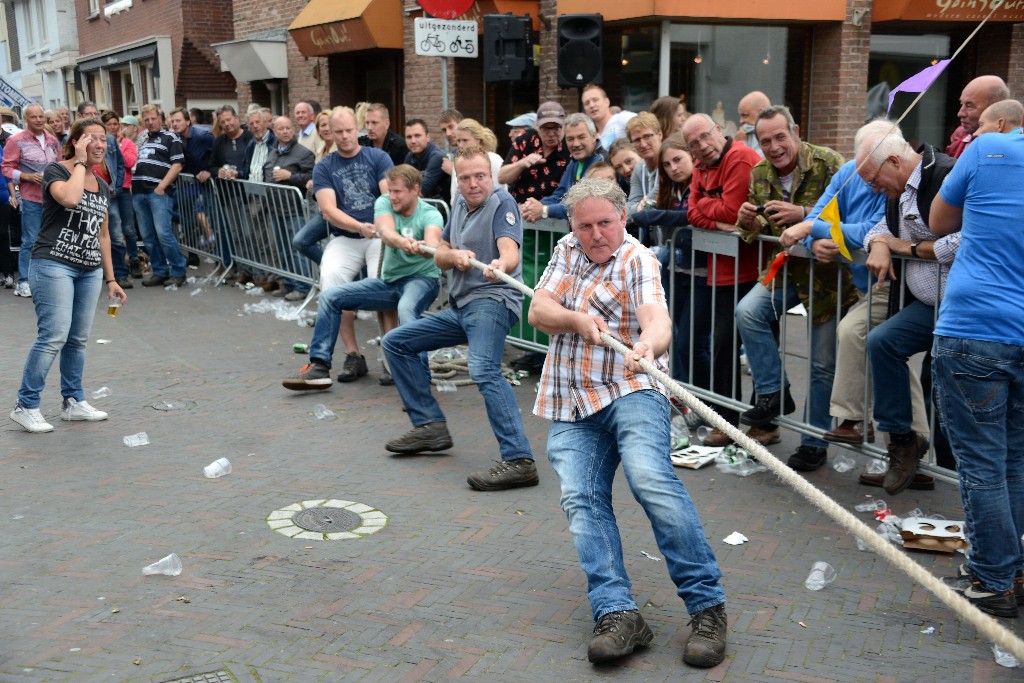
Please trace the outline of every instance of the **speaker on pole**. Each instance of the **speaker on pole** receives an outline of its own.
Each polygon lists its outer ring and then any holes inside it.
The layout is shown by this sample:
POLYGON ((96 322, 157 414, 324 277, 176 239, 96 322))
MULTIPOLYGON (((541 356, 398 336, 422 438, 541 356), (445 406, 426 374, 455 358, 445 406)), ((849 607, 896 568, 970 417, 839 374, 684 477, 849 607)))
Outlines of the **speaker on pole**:
POLYGON ((558 85, 562 87, 576 87, 580 88, 589 83, 601 83, 603 79, 603 62, 602 47, 603 17, 599 14, 570 14, 559 16, 557 29, 558 33, 557 71, 558 85))
POLYGON ((532 56, 531 24, 529 17, 506 14, 492 14, 483 16, 483 34, 482 51, 484 62, 484 82, 515 82, 528 80, 532 74, 533 61, 532 56))

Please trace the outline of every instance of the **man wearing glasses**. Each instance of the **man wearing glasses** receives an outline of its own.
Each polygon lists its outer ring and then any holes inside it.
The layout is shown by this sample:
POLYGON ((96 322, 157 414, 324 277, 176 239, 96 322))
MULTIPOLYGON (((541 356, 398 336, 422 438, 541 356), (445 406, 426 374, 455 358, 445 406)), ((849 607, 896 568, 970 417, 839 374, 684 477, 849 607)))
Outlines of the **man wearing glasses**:
MULTIPOLYGON (((693 157, 694 165, 687 215, 688 222, 695 227, 726 232, 737 232, 736 221, 739 208, 747 199, 751 171, 760 160, 760 155, 740 141, 725 136, 718 125, 706 114, 694 114, 685 121, 682 128, 683 137, 693 157)), ((742 298, 755 284, 759 273, 758 247, 741 242, 738 246, 738 258, 708 254, 707 284, 717 288, 713 313, 713 341, 711 351, 711 388, 714 393, 739 400, 741 396, 740 341, 734 329, 735 302, 742 298)), ((703 443, 709 446, 726 446, 731 440, 727 435, 716 428, 703 443)), ((718 412, 727 421, 736 424, 739 418, 738 412, 731 408, 719 407, 718 412)))
POLYGON ((918 461, 928 452, 929 440, 913 429, 910 371, 907 362, 910 357, 932 348, 936 306, 941 298, 947 276, 958 249, 961 232, 956 232, 937 239, 929 227, 929 210, 943 182, 956 161, 927 144, 916 152, 898 133, 876 132, 862 140, 856 151, 858 174, 876 191, 887 195, 886 217, 868 232, 863 241, 868 252, 867 268, 882 282, 895 281, 889 297, 891 312, 903 303, 900 310, 868 334, 867 347, 874 385, 886 389, 876 393, 873 414, 880 430, 889 433, 889 468, 883 479, 883 488, 893 496, 914 483, 918 461), (893 254, 912 258, 899 270, 893 254), (924 261, 938 261, 939 266, 924 261))
POLYGON ((584 176, 590 165, 602 160, 607 161, 607 153, 601 145, 594 122, 586 114, 576 113, 566 117, 564 127, 565 145, 568 149, 571 158, 558 186, 554 192, 540 201, 532 198, 525 201, 520 207, 523 219, 531 223, 541 219, 554 218, 566 219, 567 215, 561 201, 569 189, 584 176))

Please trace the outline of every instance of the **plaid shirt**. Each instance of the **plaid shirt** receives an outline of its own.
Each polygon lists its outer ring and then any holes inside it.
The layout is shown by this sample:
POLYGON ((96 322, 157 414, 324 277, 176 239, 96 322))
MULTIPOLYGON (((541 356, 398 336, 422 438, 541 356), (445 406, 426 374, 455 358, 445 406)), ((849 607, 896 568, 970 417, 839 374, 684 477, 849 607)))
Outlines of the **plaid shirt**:
MULTIPOLYGON (((908 258, 904 263, 904 276, 909 290, 918 300, 927 305, 935 306, 942 296, 950 268, 959 246, 961 233, 958 231, 937 239, 920 214, 917 198, 922 176, 922 162, 919 162, 908 179, 905 189, 899 200, 900 214, 900 228, 898 238, 902 240, 913 241, 935 240, 933 246, 938 264, 908 258)), ((884 218, 865 235, 864 243, 868 246, 875 237, 891 233, 884 218)))
MULTIPOLYGON (((606 322, 611 336, 620 339, 629 347, 639 341, 640 325, 635 310, 646 303, 666 306, 665 294, 660 281, 659 266, 654 255, 629 234, 606 264, 589 261, 575 235, 569 234, 559 240, 552 257, 536 288, 548 290, 569 310, 602 317, 606 322)), ((647 374, 626 373, 624 357, 611 348, 586 344, 576 333, 562 333, 552 337, 540 381, 534 414, 547 419, 570 422, 595 414, 617 398, 636 391, 651 389, 664 393, 663 389, 647 374)), ((666 370, 668 357, 665 353, 655 362, 659 369, 666 370)))

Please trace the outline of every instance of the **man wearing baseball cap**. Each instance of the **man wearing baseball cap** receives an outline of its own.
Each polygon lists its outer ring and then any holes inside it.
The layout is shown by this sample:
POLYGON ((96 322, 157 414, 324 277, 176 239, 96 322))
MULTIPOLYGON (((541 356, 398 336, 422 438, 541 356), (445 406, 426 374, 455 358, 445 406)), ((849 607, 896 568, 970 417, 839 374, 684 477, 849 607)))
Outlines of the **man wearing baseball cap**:
MULTIPOLYGON (((561 104, 554 101, 547 101, 539 107, 536 114, 536 129, 527 131, 516 139, 498 174, 498 183, 507 183, 509 191, 521 207, 530 198, 540 201, 556 190, 570 160, 568 149, 563 140, 563 125, 567 114, 561 104)), ((540 237, 537 230, 526 224, 524 228, 522 253, 530 256, 522 261, 523 280, 529 286, 533 286, 550 258, 550 235, 540 237)), ((512 363, 517 369, 536 370, 542 365, 544 354, 529 352, 512 363)), ((529 301, 525 301, 521 319, 521 333, 526 333, 529 301)), ((539 343, 547 343, 547 336, 537 330, 533 339, 539 343)))
MULTIPOLYGON (((563 141, 563 126, 566 114, 562 105, 550 100, 541 105, 536 114, 536 130, 527 130, 513 141, 512 146, 498 175, 498 182, 508 185, 509 191, 520 205, 529 198, 541 199, 553 193, 557 187, 568 163, 569 155, 563 141)), ((507 122, 510 126, 529 114, 507 122)))
POLYGON ((506 125, 510 127, 509 134, 509 139, 514 142, 517 138, 528 130, 536 127, 537 117, 536 113, 529 112, 518 116, 506 122, 506 125))

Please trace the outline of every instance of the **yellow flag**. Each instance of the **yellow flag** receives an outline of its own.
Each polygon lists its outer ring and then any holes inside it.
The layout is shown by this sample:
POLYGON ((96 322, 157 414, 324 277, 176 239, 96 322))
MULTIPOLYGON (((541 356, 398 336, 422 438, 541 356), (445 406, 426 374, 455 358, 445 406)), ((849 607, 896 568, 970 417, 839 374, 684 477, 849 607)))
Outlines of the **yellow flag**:
POLYGON ((840 214, 836 197, 835 195, 819 214, 819 217, 830 225, 830 237, 837 245, 840 253, 849 260, 853 260, 846 245, 840 224, 840 214))

